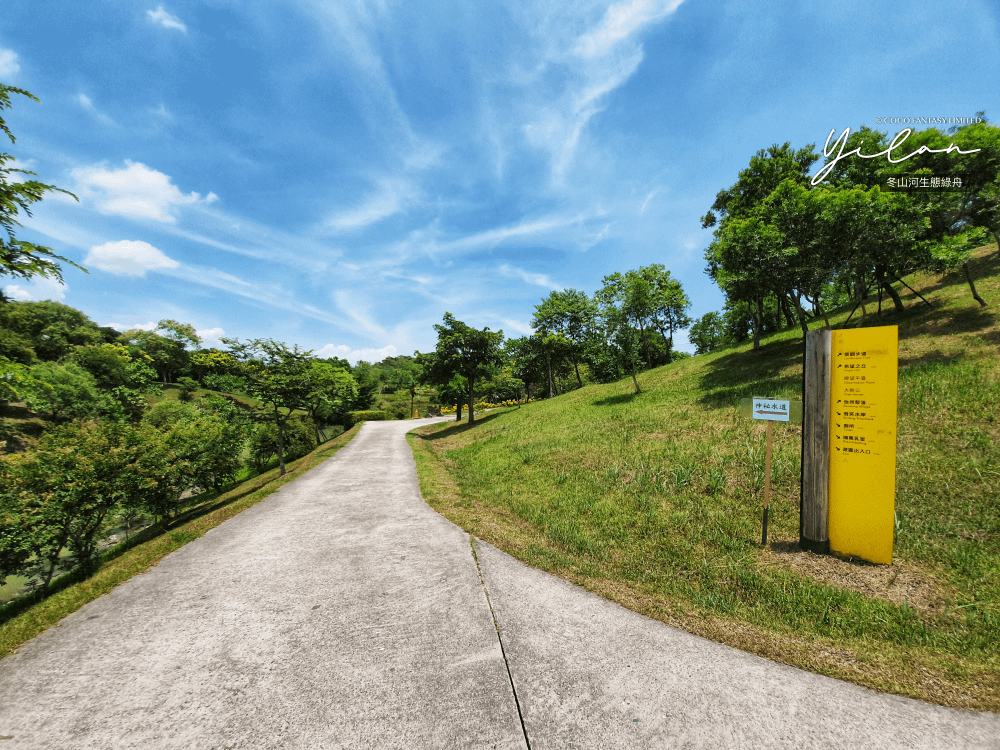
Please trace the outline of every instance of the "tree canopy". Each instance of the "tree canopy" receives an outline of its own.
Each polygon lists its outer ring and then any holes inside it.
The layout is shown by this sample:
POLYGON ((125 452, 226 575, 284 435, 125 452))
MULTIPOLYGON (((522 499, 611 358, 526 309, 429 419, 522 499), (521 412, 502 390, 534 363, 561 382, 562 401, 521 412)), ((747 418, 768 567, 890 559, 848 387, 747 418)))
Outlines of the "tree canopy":
MULTIPOLYGON (((14 175, 35 176, 34 172, 17 168, 9 165, 16 163, 12 155, 0 151, 0 226, 5 236, 0 236, 0 277, 7 276, 23 279, 29 279, 35 276, 54 278, 63 284, 62 270, 58 262, 67 263, 87 272, 83 267, 68 259, 56 254, 51 248, 18 239, 14 231, 23 227, 17 218, 20 213, 30 217, 32 205, 42 200, 47 192, 58 191, 77 199, 72 193, 52 185, 32 179, 15 178, 14 175)), ((10 94, 16 94, 38 101, 30 92, 0 83, 0 128, 13 144, 16 139, 3 118, 2 112, 11 106, 10 94)), ((0 288, 0 303, 7 300, 0 288)))

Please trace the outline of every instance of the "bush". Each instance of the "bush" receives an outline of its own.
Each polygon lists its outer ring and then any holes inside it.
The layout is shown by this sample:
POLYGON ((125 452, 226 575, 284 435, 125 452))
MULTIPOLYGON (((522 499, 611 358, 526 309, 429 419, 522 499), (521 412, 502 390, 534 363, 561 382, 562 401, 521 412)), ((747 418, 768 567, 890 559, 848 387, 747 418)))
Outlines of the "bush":
POLYGON ((204 376, 202 383, 205 388, 226 393, 232 393, 245 392, 246 388, 246 384, 243 379, 235 375, 210 373, 204 376))
POLYGON ((379 421, 387 419, 384 411, 370 410, 348 412, 345 427, 345 429, 349 429, 355 425, 365 421, 379 421))
POLYGON ((160 430, 167 428, 184 421, 190 421, 196 419, 198 415, 197 409, 190 404, 172 400, 164 400, 150 408, 142 417, 142 422, 150 425, 160 430))
POLYGON ((198 382, 189 377, 184 376, 177 379, 177 383, 180 388, 179 399, 182 401, 190 401, 193 393, 198 387, 198 382))
MULTIPOLYGON (((296 416, 290 419, 285 426, 284 435, 285 448, 284 457, 285 462, 291 461, 306 455, 316 447, 315 428, 310 420, 296 416)), ((278 456, 278 428, 273 422, 259 424, 250 437, 250 461, 258 471, 262 470, 270 460, 278 456)))
POLYGON ((27 400, 30 408, 47 413, 52 421, 89 418, 97 413, 100 403, 100 399, 95 378, 86 370, 73 362, 62 365, 51 362, 44 362, 32 367, 30 373, 32 377, 48 386, 36 389, 27 400))

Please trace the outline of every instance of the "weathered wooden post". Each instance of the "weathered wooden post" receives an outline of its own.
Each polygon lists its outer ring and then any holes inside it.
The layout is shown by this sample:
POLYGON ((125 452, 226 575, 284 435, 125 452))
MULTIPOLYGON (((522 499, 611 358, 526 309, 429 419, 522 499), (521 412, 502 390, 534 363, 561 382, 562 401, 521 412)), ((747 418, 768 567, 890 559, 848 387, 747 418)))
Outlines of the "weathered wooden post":
POLYGON ((829 497, 829 472, 832 332, 828 330, 808 331, 806 336, 803 375, 803 419, 801 463, 800 525, 800 548, 823 554, 829 553, 828 519, 829 497))

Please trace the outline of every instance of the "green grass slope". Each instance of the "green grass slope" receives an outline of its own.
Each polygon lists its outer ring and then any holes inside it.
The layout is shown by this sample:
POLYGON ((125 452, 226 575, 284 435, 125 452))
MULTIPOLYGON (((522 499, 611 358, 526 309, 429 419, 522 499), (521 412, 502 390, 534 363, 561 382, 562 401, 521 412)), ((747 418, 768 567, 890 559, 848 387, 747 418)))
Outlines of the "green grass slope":
MULTIPOLYGON (((865 325, 899 325, 899 428, 894 565, 877 566, 806 553, 798 548, 800 453, 800 427, 775 425, 769 545, 760 545, 765 426, 737 416, 738 399, 754 395, 801 399, 803 339, 798 329, 770 336, 755 353, 746 345, 676 363, 640 375, 641 395, 633 395, 631 381, 588 387, 550 400, 490 414, 472 427, 445 422, 411 436, 424 496, 435 509, 471 533, 534 566, 552 572, 650 617, 782 662, 875 688, 953 706, 1000 712, 1000 256, 995 245, 982 247, 971 264, 979 292, 992 306, 980 309, 960 275, 907 277, 906 281, 931 301, 931 309, 905 289, 906 314, 874 316, 869 305, 865 325)), ((830 316, 839 327, 849 310, 830 316)))

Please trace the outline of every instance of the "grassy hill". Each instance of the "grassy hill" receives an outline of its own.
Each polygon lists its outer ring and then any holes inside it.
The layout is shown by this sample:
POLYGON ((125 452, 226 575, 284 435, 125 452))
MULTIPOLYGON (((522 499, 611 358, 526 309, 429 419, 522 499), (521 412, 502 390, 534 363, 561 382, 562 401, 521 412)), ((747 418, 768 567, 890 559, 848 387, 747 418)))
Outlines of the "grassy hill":
MULTIPOLYGON (((769 544, 760 545, 765 426, 737 416, 737 402, 745 396, 801 398, 803 342, 798 328, 770 336, 755 353, 748 344, 649 371, 639 376, 643 394, 633 395, 630 381, 584 388, 550 400, 487 415, 472 428, 448 422, 411 435, 424 495, 435 509, 474 535, 525 561, 653 618, 778 661, 875 688, 951 706, 1000 711, 1000 317, 1000 254, 993 244, 980 249, 971 264, 978 290, 991 306, 979 308, 961 275, 917 275, 904 279, 933 303, 931 309, 904 288, 905 314, 874 316, 870 305, 864 325, 899 325, 899 413, 895 553, 893 566, 878 566, 802 552, 798 547, 800 427, 776 425, 769 544)), ((849 309, 830 316, 836 328, 846 320, 849 309)))

